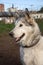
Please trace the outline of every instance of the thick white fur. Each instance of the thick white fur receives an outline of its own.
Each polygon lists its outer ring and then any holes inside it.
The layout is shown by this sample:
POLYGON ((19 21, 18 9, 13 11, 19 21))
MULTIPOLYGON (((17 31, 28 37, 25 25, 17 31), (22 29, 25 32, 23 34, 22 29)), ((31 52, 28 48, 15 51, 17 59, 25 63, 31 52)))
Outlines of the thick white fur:
POLYGON ((27 25, 26 27, 24 20, 25 22, 25 18, 23 17, 19 19, 16 21, 15 28, 10 32, 13 32, 14 37, 19 38, 24 32, 25 34, 25 36, 18 42, 20 45, 20 58, 23 65, 43 65, 43 38, 40 34, 40 31, 38 26, 36 22, 32 19, 28 19, 28 22, 31 23, 32 23, 33 26, 27 25), (34 45, 32 44, 36 44, 36 45, 35 45, 31 47, 25 48, 26 47, 22 47, 26 45, 29 46, 34 45), (20 24, 24 25, 21 27, 19 27, 20 24), (37 45, 36 43, 37 40, 39 40, 37 43, 37 45), (31 21, 32 22, 30 22, 30 21, 31 21))

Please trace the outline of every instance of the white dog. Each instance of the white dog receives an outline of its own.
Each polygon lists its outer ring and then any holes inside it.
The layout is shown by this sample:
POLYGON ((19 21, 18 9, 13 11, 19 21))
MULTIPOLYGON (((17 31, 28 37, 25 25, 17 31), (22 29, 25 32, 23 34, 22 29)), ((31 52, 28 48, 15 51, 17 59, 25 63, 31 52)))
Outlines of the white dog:
POLYGON ((20 46, 20 58, 23 65, 43 65, 43 37, 41 36, 39 28, 37 24, 34 19, 29 16, 28 12, 25 12, 24 16, 19 18, 16 22, 15 24, 15 28, 10 32, 10 35, 14 37, 16 40, 16 41, 20 46))

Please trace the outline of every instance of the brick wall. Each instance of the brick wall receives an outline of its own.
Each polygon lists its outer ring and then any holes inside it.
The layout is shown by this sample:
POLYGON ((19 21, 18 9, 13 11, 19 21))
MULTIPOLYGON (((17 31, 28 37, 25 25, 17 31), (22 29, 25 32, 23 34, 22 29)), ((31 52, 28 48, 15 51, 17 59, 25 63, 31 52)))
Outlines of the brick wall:
POLYGON ((0 4, 0 12, 4 12, 4 4, 0 4))

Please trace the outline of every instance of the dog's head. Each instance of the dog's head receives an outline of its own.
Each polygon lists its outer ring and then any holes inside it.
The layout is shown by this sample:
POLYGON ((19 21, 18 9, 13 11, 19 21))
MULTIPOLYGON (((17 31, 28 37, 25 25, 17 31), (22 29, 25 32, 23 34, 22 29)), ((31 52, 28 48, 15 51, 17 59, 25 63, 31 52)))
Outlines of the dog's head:
POLYGON ((10 33, 10 35, 16 39, 16 42, 20 44, 21 45, 25 46, 26 45, 30 46, 32 43, 32 42, 36 36, 38 36, 40 32, 37 24, 33 18, 31 18, 31 16, 27 13, 29 12, 25 12, 24 16, 25 14, 25 16, 18 18, 18 19, 15 23, 15 27, 10 33))

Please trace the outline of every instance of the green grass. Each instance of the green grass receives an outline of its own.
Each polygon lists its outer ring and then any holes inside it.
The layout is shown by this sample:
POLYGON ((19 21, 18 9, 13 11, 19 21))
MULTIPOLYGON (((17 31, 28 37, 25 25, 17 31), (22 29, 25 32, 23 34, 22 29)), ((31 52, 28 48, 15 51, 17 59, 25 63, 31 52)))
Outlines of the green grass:
POLYGON ((38 24, 41 32, 43 33, 43 19, 37 19, 36 21, 38 24))
POLYGON ((14 28, 14 24, 6 24, 2 22, 0 22, 0 33, 3 33, 8 32, 14 28))

